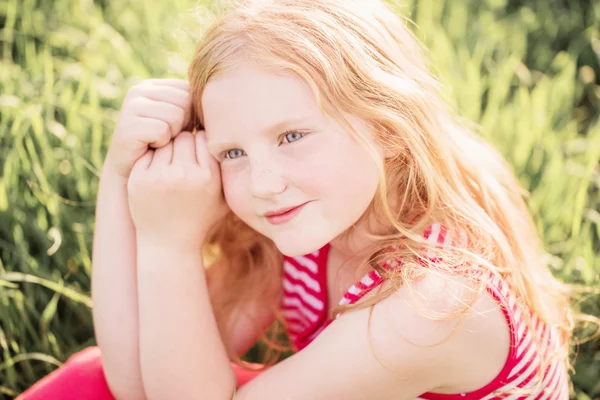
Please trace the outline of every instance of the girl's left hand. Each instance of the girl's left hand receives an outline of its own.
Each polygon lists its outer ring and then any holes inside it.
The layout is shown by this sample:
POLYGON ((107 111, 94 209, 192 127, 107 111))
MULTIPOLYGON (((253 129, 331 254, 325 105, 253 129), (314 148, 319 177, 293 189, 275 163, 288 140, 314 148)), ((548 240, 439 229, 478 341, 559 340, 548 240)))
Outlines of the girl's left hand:
POLYGON ((166 145, 155 150, 149 149, 134 165, 128 181, 128 196, 131 215, 136 228, 137 239, 157 245, 168 245, 183 249, 200 249, 210 228, 227 213, 227 208, 221 189, 221 178, 218 163, 208 153, 204 131, 200 131, 193 135, 189 132, 182 132, 166 145))

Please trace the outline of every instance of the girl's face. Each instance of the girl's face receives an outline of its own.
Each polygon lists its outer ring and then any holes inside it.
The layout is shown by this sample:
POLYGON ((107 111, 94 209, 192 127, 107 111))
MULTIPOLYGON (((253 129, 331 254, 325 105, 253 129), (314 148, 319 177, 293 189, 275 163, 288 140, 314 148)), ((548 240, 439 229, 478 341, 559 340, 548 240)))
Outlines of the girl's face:
MULTIPOLYGON (((202 103, 209 151, 220 163, 225 198, 232 211, 250 227, 274 241, 280 251, 287 256, 304 255, 317 250, 351 227, 363 214, 376 193, 379 181, 379 174, 374 161, 364 146, 337 122, 320 111, 311 91, 303 80, 288 72, 275 73, 241 61, 235 69, 215 78, 208 83, 203 94, 202 103), (270 216, 269 213, 280 213, 292 207, 298 207, 280 216, 270 216)), ((368 127, 357 118, 350 117, 356 129, 372 141, 368 127)))

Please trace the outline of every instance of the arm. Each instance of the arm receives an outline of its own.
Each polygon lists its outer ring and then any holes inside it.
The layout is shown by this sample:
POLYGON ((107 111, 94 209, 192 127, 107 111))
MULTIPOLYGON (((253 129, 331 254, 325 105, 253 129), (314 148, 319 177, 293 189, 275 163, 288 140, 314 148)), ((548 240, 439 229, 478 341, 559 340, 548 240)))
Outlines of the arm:
MULTIPOLYGON (((500 306, 487 292, 481 295, 471 291, 471 282, 465 278, 445 273, 433 272, 427 274, 410 288, 403 286, 372 307, 348 312, 333 322, 305 349, 265 372, 242 387, 238 393, 238 400, 315 399, 336 399, 411 400, 427 392, 444 393, 464 393, 479 389, 493 380, 504 367, 510 346, 509 326, 500 306), (462 311, 468 303, 471 307, 461 317, 453 317, 457 311, 462 311)), ((392 289, 392 283, 385 281, 383 290, 392 289)))
POLYGON ((235 378, 219 333, 209 299, 202 257, 200 249, 179 249, 138 238, 138 280, 140 312, 140 353, 143 381, 149 397, 153 399, 169 399, 174 398, 191 399, 199 396, 210 399, 230 399, 235 386, 235 378))
POLYGON ((138 158, 147 152, 149 146, 162 147, 189 122, 189 82, 176 79, 149 79, 129 89, 122 106, 113 134, 101 176, 97 204, 93 251, 92 291, 94 327, 97 341, 102 352, 103 368, 109 387, 118 399, 145 399, 139 364, 135 233, 127 195, 127 182, 132 167, 138 158))
POLYGON ((142 382, 139 361, 138 332, 138 319, 135 236, 134 226, 130 216, 127 198, 127 180, 111 170, 108 164, 104 167, 101 177, 96 212, 96 220, 93 251, 92 289, 94 329, 97 341, 102 353, 103 368, 108 383, 114 396, 119 399, 136 400, 145 398, 142 382))
MULTIPOLYGON (((127 197, 127 180, 112 171, 107 163, 101 177, 96 213, 96 220, 93 253, 92 288, 94 326, 97 342, 102 351, 103 367, 108 384, 116 398, 130 400, 145 399, 139 360, 138 325, 138 294, 136 264, 136 239, 134 226, 130 215, 127 197)), ((245 354, 273 320, 274 316, 259 305, 248 304, 245 309, 241 309, 236 313, 239 317, 232 319, 232 347, 238 356, 245 354), (258 315, 256 319, 250 318, 249 315, 258 315)), ((212 292, 220 290, 221 270, 216 266, 207 270, 208 280, 212 292)))
MULTIPOLYGON (((403 287, 373 307, 349 312, 332 323, 305 349, 268 370, 241 388, 236 395, 238 400, 313 399, 336 398, 353 399, 412 399, 428 391, 452 391, 460 387, 465 391, 477 389, 491 380, 503 366, 509 346, 508 327, 500 309, 484 295, 464 317, 437 321, 422 316, 432 312, 450 315, 470 299, 471 294, 464 291, 466 282, 428 275, 415 285, 417 298, 425 299, 416 306, 412 302, 409 289, 403 287)), ((144 290, 140 290, 140 303, 149 301, 147 319, 140 322, 144 330, 154 331, 142 351, 151 354, 165 337, 178 337, 169 341, 168 350, 157 355, 152 366, 144 370, 144 379, 154 380, 153 388, 147 387, 151 398, 192 398, 230 399, 234 382, 210 313, 202 274, 195 274, 192 285, 188 274, 198 260, 191 255, 181 258, 182 252, 171 249, 154 250, 144 246, 147 255, 139 261, 140 278, 145 277, 144 290), (152 318, 152 307, 161 310, 159 317, 152 318), (179 257, 177 265, 168 266, 176 253, 179 257), (161 271, 169 270, 168 286, 161 271), (151 296, 154 290, 161 290, 162 296, 151 296), (173 307, 178 309, 178 313, 167 313, 173 307)))

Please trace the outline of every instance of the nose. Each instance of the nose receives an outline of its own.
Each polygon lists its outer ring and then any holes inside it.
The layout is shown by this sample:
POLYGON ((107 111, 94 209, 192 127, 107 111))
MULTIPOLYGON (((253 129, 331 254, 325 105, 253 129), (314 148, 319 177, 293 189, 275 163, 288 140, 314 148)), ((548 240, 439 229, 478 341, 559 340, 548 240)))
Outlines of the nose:
POLYGON ((250 163, 250 179, 251 193, 255 198, 266 199, 270 199, 286 190, 287 184, 283 169, 272 160, 270 161, 261 160, 261 161, 252 160, 250 163))

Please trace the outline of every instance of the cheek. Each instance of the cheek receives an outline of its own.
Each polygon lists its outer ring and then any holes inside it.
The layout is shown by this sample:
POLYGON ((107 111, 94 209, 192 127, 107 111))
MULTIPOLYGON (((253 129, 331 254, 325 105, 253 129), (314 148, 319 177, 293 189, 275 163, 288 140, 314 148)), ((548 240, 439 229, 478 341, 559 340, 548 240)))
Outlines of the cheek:
POLYGON ((348 138, 347 133, 327 135, 320 141, 302 154, 302 164, 290 166, 286 171, 296 171, 290 173, 291 180, 306 193, 314 195, 331 204, 333 208, 342 206, 346 211, 352 210, 353 214, 362 213, 360 209, 368 206, 376 192, 380 179, 376 164, 369 153, 359 144, 348 138))
POLYGON ((222 169, 221 172, 223 190, 226 202, 229 207, 236 215, 241 216, 245 213, 250 203, 248 199, 246 199, 247 193, 243 185, 244 185, 243 179, 237 174, 222 169))
POLYGON ((376 193, 380 179, 379 173, 376 164, 369 154, 363 150, 349 146, 336 154, 330 161, 329 167, 315 172, 313 176, 317 177, 321 187, 328 193, 328 197, 331 201, 332 206, 343 207, 345 212, 357 219, 367 208, 376 193))

